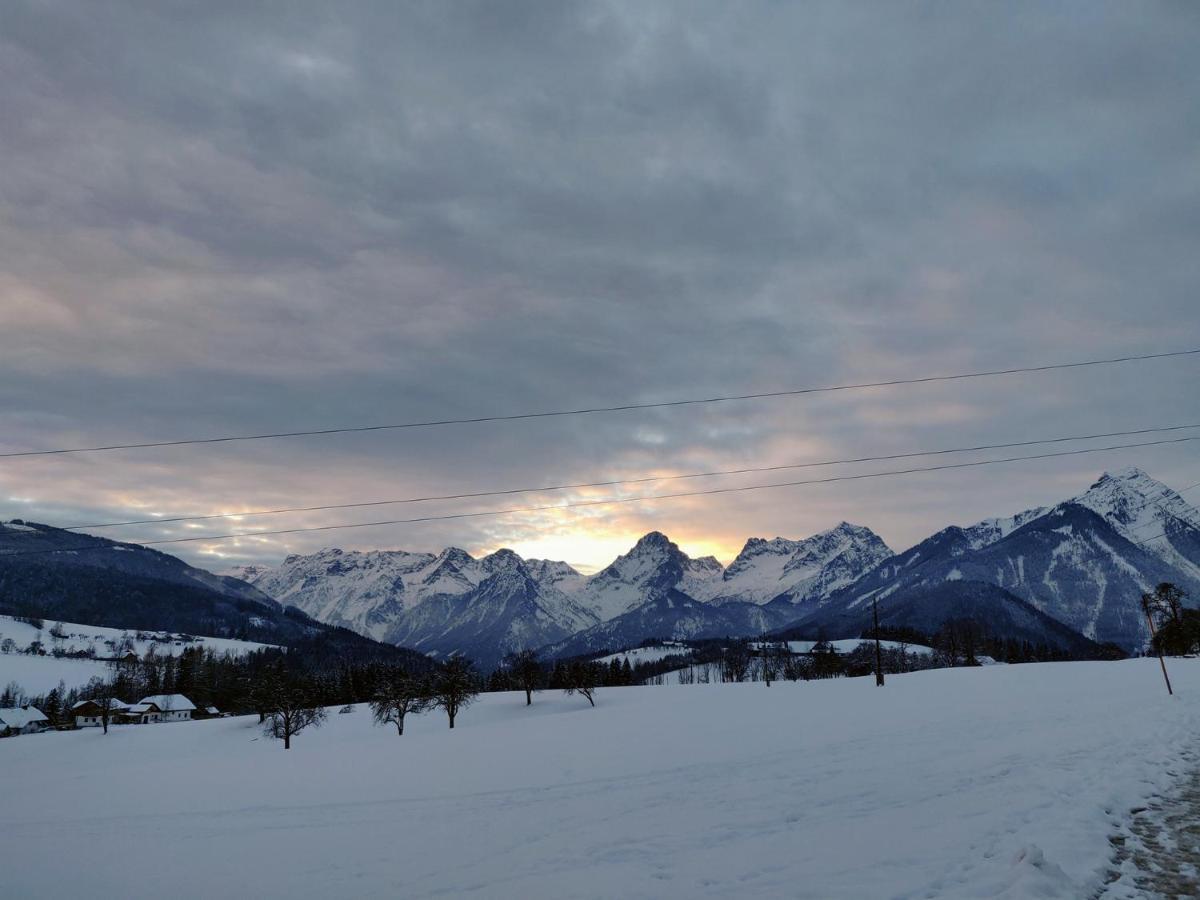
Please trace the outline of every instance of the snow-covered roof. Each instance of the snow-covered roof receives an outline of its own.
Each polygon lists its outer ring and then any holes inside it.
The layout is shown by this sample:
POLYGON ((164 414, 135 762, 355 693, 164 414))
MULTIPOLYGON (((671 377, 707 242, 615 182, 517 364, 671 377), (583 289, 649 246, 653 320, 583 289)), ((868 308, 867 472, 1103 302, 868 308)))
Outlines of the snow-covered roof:
POLYGON ((162 708, 153 703, 144 701, 129 707, 127 711, 136 714, 151 712, 161 711, 162 708))
POLYGON ((206 713, 214 715, 219 714, 219 710, 214 706, 209 706, 205 708, 206 713))
MULTIPOLYGON (((109 702, 109 710, 121 710, 129 708, 129 704, 117 698, 110 698, 109 702)), ((72 705, 71 709, 76 710, 88 704, 94 704, 98 706, 102 705, 101 701, 97 700, 81 700, 72 705)))
POLYGON ((43 722, 48 722, 47 716, 35 707, 24 707, 22 708, 0 708, 0 723, 8 727, 19 729, 23 728, 32 723, 43 722))
POLYGON ((171 694, 169 695, 155 695, 142 698, 140 704, 153 704, 163 711, 181 711, 196 710, 195 705, 185 696, 181 694, 171 694))

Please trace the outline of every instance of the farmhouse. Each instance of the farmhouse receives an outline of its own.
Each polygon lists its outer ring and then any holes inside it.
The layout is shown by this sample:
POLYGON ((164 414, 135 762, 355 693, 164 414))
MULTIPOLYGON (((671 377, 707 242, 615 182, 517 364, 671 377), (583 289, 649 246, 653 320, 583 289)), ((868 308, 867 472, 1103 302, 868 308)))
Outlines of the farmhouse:
POLYGON ((195 705, 185 696, 181 694, 171 694, 167 695, 156 695, 143 698, 137 706, 149 705, 157 708, 160 717, 152 721, 175 721, 192 719, 196 709, 195 705))
MULTIPOLYGON (((102 725, 103 711, 102 701, 94 700, 83 700, 74 704, 70 710, 76 727, 90 727, 102 725)), ((118 715, 128 709, 129 705, 115 698, 108 700, 109 706, 109 718, 110 724, 116 722, 118 715)))
POLYGON ((118 712, 116 720, 119 724, 146 724, 162 721, 162 711, 160 707, 150 702, 142 701, 118 712))
POLYGON ((11 708, 0 708, 0 737, 44 731, 50 727, 49 719, 39 710, 31 706, 11 708))

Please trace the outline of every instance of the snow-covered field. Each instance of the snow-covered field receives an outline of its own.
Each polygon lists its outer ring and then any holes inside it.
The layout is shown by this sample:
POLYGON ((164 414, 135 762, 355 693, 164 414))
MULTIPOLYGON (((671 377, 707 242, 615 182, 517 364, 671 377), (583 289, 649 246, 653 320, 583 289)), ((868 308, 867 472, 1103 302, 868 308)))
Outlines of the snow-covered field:
POLYGON ((200 647, 222 653, 228 651, 241 654, 265 648, 272 645, 219 637, 181 635, 171 632, 157 632, 150 630, 122 629, 44 619, 42 629, 8 616, 0 616, 0 641, 7 637, 12 638, 20 649, 35 641, 41 641, 48 651, 56 646, 66 650, 93 650, 98 657, 115 657, 128 648, 140 656, 152 647, 158 655, 179 655, 184 649, 200 647), (51 632, 57 624, 62 636, 57 638, 51 632))
POLYGON ((86 685, 95 676, 105 678, 111 675, 109 663, 97 660, 60 658, 0 653, 0 688, 14 682, 28 695, 43 695, 55 688, 61 680, 68 689, 86 685))
POLYGON ((108 664, 101 660, 115 658, 130 650, 140 656, 152 648, 157 655, 179 655, 184 649, 200 647, 223 653, 228 651, 241 655, 270 645, 217 637, 193 636, 183 641, 175 633, 128 630, 45 619, 41 629, 8 616, 0 616, 0 645, 9 637, 19 652, 35 642, 41 642, 48 654, 56 648, 71 652, 91 650, 99 659, 83 659, 0 652, 0 687, 14 680, 29 694, 46 693, 63 681, 68 688, 85 685, 93 676, 109 674, 108 664), (57 626, 62 637, 56 637, 50 633, 57 626))
MULTIPOLYGON (((923 645, 899 642, 890 640, 880 640, 882 648, 897 650, 903 648, 907 653, 920 656, 927 656, 933 653, 932 648, 923 645)), ((839 653, 850 653, 857 649, 859 645, 866 643, 873 649, 875 641, 859 638, 833 640, 826 642, 834 648, 839 653)), ((789 650, 794 653, 809 653, 819 642, 815 641, 787 641, 789 650)), ((763 644, 755 644, 761 648, 763 644)))
POLYGON ((684 645, 669 644, 660 646, 641 647, 615 653, 598 658, 596 662, 607 665, 611 663, 614 659, 623 662, 627 659, 632 667, 640 663, 658 662, 670 656, 681 656, 686 657, 691 655, 691 649, 684 645))
POLYGON ((290 753, 261 736, 253 718, 43 734, 0 741, 0 863, 6 896, 515 897, 758 897, 855 898, 1085 897, 1101 884, 1115 834, 1148 795, 1163 790, 1200 734, 1200 661, 1171 661, 1177 697, 1166 697, 1156 659, 935 670, 891 677, 881 690, 868 678, 816 682, 603 689, 593 710, 580 698, 545 692, 527 710, 522 694, 489 694, 463 713, 454 732, 436 712, 414 720, 403 738, 371 724, 365 705, 297 738, 290 753))

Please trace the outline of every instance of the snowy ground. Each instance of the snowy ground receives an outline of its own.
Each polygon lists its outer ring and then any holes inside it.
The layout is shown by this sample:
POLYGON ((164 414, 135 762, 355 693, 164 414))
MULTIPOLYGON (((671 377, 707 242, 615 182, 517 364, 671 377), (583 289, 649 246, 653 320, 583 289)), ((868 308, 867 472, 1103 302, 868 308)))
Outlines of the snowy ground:
POLYGON ((1085 897, 1097 890, 1113 859, 1109 837, 1127 827, 1131 810, 1172 786, 1170 772, 1186 772, 1183 753, 1200 735, 1200 661, 1172 661, 1177 697, 1166 697, 1156 659, 935 670, 890 677, 882 690, 868 678, 792 684, 728 684, 600 690, 594 710, 580 698, 545 692, 526 710, 522 694, 491 694, 463 713, 453 733, 436 713, 416 719, 404 737, 371 725, 365 706, 298 737, 290 753, 260 736, 252 718, 28 736, 0 741, 3 798, 0 804, 0 864, 6 896, 519 897, 757 897, 855 898, 1085 897), (130 871, 129 859, 153 860, 130 871))
POLYGON ((0 616, 0 641, 7 637, 12 638, 19 648, 24 648, 34 641, 41 641, 48 651, 55 647, 70 650, 86 651, 90 648, 99 657, 115 657, 124 649, 130 649, 141 657, 151 647, 158 655, 179 655, 184 649, 200 647, 221 652, 230 651, 239 654, 265 648, 271 645, 226 638, 184 635, 149 630, 123 629, 56 621, 44 619, 42 629, 8 616, 0 616), (56 637, 50 633, 57 624, 63 637, 56 637))
POLYGON ((641 647, 612 654, 598 658, 596 662, 607 665, 611 663, 614 659, 622 661, 628 660, 632 667, 640 663, 658 662, 670 656, 690 656, 692 651, 687 645, 675 644, 661 646, 641 647))
POLYGON ((61 680, 68 689, 85 685, 95 676, 106 678, 112 674, 108 662, 94 660, 59 658, 0 653, 0 688, 14 682, 28 695, 34 696, 45 694, 56 687, 61 680))
POLYGON ((71 652, 92 650, 100 660, 31 656, 20 653, 0 653, 0 687, 14 681, 29 694, 47 693, 62 680, 68 688, 85 685, 94 676, 107 676, 109 665, 101 660, 115 658, 128 649, 142 657, 151 647, 157 655, 179 655, 186 648, 204 647, 222 653, 230 651, 240 655, 270 645, 224 638, 195 636, 183 641, 175 633, 128 630, 45 619, 41 629, 8 616, 0 616, 0 643, 10 637, 20 652, 36 641, 41 642, 48 653, 56 648, 71 652), (55 625, 60 626, 61 638, 50 635, 55 625))

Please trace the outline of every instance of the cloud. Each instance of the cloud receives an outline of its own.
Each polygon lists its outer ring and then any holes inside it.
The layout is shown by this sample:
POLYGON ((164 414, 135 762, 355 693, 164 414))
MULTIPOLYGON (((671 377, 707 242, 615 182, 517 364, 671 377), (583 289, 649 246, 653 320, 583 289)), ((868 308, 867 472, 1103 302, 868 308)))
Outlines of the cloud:
MULTIPOLYGON (((780 5, 485 3, 196 8, 19 3, 7 11, 0 41, 0 247, 0 446, 13 449, 516 412, 900 377, 1189 346, 1200 340, 1196 143, 1197 14, 1183 4, 1133 10, 1121 3, 1006 6, 780 5)), ((131 518, 134 509, 200 513, 751 465, 1172 424, 1197 417, 1192 363, 1184 361, 988 382, 433 431, 25 461, 0 467, 0 493, 37 501, 0 506, 0 513, 65 522, 131 518)), ((1135 462, 1176 483, 1196 480, 1183 448, 957 473, 538 516, 337 532, 242 543, 239 560, 269 559, 335 541, 355 546, 572 546, 581 564, 602 564, 614 545, 657 527, 694 548, 735 552, 748 534, 800 536, 847 519, 871 525, 900 547, 939 527, 1072 494, 1106 463, 1135 462)), ((121 532, 144 539, 178 533, 166 525, 121 532)), ((357 520, 312 513, 279 524, 357 520)))

